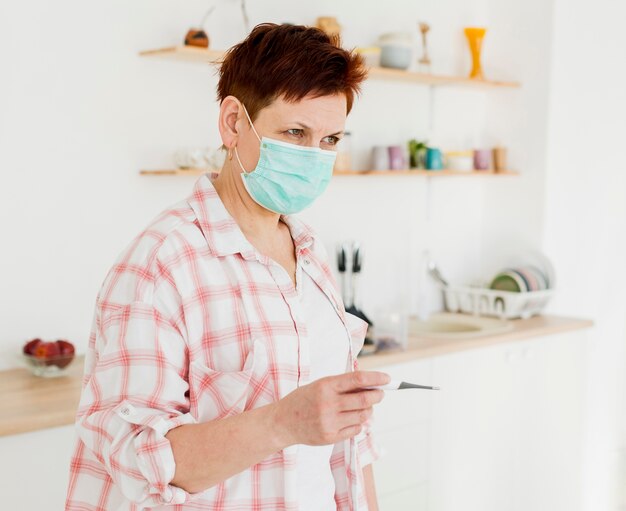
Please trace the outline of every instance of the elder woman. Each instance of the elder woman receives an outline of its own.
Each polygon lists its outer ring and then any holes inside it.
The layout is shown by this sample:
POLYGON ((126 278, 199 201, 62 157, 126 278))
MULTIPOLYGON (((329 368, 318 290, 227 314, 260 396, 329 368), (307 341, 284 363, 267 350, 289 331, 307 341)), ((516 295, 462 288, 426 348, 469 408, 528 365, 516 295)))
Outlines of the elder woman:
POLYGON ((322 242, 312 229, 294 216, 323 193, 331 178, 336 145, 343 135, 345 122, 365 73, 362 61, 319 30, 302 26, 265 24, 257 26, 245 40, 228 51, 221 66, 218 88, 220 135, 228 156, 218 177, 200 176, 190 196, 161 213, 120 255, 98 293, 76 426, 78 435, 72 462, 66 510, 174 509, 179 510, 377 510, 371 463, 377 456, 367 425, 373 406, 382 399, 382 391, 364 389, 389 382, 388 374, 356 370, 356 355, 363 344, 367 323, 345 312, 322 242))

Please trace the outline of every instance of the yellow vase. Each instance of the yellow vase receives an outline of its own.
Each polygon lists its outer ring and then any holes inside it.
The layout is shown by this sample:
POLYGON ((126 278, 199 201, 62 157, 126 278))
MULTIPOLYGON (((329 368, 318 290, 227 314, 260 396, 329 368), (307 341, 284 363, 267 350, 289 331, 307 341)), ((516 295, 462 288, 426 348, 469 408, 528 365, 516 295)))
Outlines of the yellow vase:
POLYGON ((483 38, 486 32, 486 28, 474 27, 469 27, 464 29, 465 34, 468 41, 472 59, 472 68, 470 74, 470 78, 475 79, 484 79, 483 71, 481 65, 481 51, 483 38))

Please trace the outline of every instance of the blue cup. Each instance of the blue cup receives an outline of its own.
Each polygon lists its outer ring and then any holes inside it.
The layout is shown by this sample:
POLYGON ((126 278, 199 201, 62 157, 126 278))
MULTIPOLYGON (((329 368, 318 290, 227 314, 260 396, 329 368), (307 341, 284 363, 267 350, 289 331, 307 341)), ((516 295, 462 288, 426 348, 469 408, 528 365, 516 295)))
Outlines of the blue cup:
POLYGON ((439 170, 443 169, 443 158, 441 150, 437 148, 432 148, 428 147, 426 153, 426 166, 427 170, 439 170))

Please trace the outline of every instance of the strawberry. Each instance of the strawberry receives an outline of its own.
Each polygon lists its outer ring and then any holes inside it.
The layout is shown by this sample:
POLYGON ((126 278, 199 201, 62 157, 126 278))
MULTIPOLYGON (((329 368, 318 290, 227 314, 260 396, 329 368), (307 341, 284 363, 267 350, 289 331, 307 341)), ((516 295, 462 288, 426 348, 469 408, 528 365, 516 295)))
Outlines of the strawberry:
MULTIPOLYGON (((34 350, 34 356, 39 359, 48 360, 52 358, 57 357, 61 354, 58 344, 55 342, 51 342, 45 341, 38 344, 34 350)), ((50 365, 47 362, 46 365, 50 365)))
POLYGON ((56 342, 59 348, 61 356, 53 362, 60 368, 63 368, 70 364, 74 357, 75 349, 72 343, 68 341, 59 339, 56 342))
POLYGON ((63 355, 72 355, 75 353, 75 349, 72 343, 66 340, 62 340, 60 339, 56 341, 60 349, 60 353, 63 355))
POLYGON ((25 344, 23 348, 23 353, 27 355, 33 355, 35 348, 43 341, 39 338, 35 338, 25 344))

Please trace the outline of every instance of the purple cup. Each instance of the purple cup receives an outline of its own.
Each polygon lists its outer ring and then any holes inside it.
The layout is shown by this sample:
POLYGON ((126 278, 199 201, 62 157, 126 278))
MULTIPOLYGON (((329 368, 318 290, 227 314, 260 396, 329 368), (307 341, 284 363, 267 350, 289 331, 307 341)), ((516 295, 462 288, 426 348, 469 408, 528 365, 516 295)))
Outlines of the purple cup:
POLYGON ((389 146, 388 148, 390 167, 391 170, 401 170, 406 168, 407 166, 403 149, 400 145, 395 145, 393 146, 389 146))
POLYGON ((488 170, 490 167, 490 161, 491 151, 487 149, 476 149, 473 154, 474 166, 474 170, 488 170))

